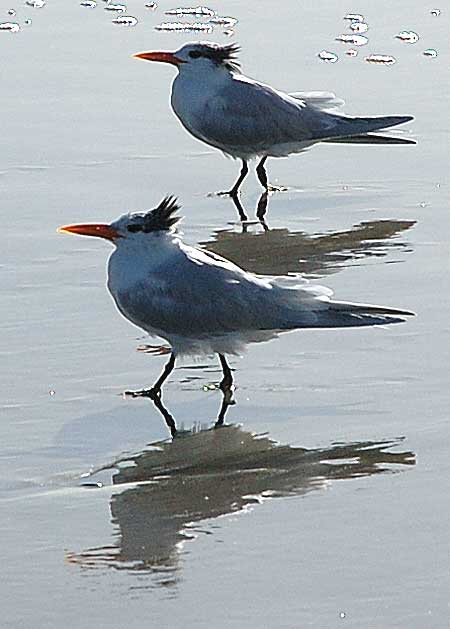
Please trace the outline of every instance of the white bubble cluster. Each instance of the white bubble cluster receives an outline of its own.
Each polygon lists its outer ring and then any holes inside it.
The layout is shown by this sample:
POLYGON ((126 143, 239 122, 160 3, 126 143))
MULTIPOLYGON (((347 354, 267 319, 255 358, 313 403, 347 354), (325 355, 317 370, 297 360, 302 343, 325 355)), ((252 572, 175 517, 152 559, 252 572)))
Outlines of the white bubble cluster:
POLYGON ((18 23, 12 22, 2 22, 4 23, 0 23, 0 32, 12 32, 12 33, 20 31, 20 27, 18 23))
POLYGON ((412 31, 406 31, 406 30, 398 33, 395 37, 396 38, 406 43, 412 44, 415 43, 419 40, 419 36, 416 32, 412 31))
POLYGON ((175 15, 179 16, 184 15, 189 15, 205 17, 210 17, 216 15, 215 11, 207 7, 203 6, 198 6, 196 7, 180 7, 166 11, 164 12, 168 15, 175 15))
POLYGON ((212 24, 196 22, 194 23, 186 22, 165 22, 155 26, 155 30, 171 32, 171 31, 184 32, 198 32, 211 33, 213 30, 212 24))
POLYGON ((325 50, 320 51, 317 56, 323 61, 330 63, 334 63, 338 61, 338 57, 335 53, 325 50))
POLYGON ((368 31, 368 24, 364 22, 352 22, 350 25, 350 29, 355 33, 363 33, 368 31))
POLYGON ((345 15, 343 19, 348 21, 355 22, 364 22, 364 16, 360 14, 349 13, 345 15))
POLYGON ((342 34, 336 37, 336 41, 357 46, 367 45, 368 41, 368 38, 362 35, 342 34))
POLYGON ((372 54, 366 57, 365 56, 365 61, 373 64, 390 65, 396 63, 396 59, 392 56, 391 55, 377 54, 372 54))
POLYGON ((119 25, 131 27, 132 26, 136 26, 138 22, 138 18, 128 15, 122 15, 117 17, 112 20, 112 23, 119 25))

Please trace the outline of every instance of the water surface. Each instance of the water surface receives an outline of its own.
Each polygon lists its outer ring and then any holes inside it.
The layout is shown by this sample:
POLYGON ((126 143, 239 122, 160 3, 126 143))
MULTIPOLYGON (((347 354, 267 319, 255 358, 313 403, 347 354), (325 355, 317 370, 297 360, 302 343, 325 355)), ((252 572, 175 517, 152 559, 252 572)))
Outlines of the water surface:
POLYGON ((448 176, 449 47, 446 8, 415 2, 358 2, 344 9, 334 0, 323 7, 313 3, 219 3, 208 5, 220 15, 236 18, 231 37, 220 24, 209 34, 153 30, 164 21, 206 21, 207 17, 165 15, 177 6, 162 0, 154 10, 130 0, 126 13, 139 21, 132 27, 111 23, 120 12, 49 0, 41 9, 11 1, 0 20, 18 22, 20 32, 1 32, 2 66, 0 185, 3 211, 2 299, 0 303, 2 444, 0 449, 3 552, 2 613, 4 627, 143 627, 299 627, 442 628, 449 623, 448 438, 449 245, 448 176), (214 359, 179 366, 165 388, 164 405, 187 434, 171 444, 164 421, 149 400, 123 399, 120 392, 152 383, 165 359, 134 350, 148 339, 118 315, 104 287, 107 243, 55 234, 58 224, 109 220, 126 211, 153 208, 167 192, 178 196, 183 204, 185 239, 225 255, 254 272, 273 274, 301 273, 332 288, 338 298, 401 307, 418 313, 407 324, 380 329, 300 331, 251 348, 243 358, 232 360, 237 388, 225 429, 210 431, 221 405, 220 368, 214 359), (417 118, 400 132, 419 141, 416 147, 321 145, 300 156, 267 162, 271 181, 288 189, 269 198, 263 225, 253 220, 262 193, 252 172, 243 186, 242 202, 250 221, 243 229, 231 200, 207 195, 232 183, 239 165, 188 136, 167 105, 174 68, 136 62, 130 55, 145 49, 170 49, 199 37, 225 43, 238 40, 245 72, 285 90, 331 90, 346 99, 348 114, 412 114, 417 118), (353 57, 335 37, 349 30, 345 11, 364 14, 369 42, 353 57), (368 54, 392 55, 397 63, 388 66, 365 63, 368 54), (338 55, 338 62, 327 65, 316 56, 323 48, 338 55), (404 30, 417 32, 419 40, 411 45, 394 37, 404 30), (439 53, 433 58, 422 55, 430 47, 439 53))

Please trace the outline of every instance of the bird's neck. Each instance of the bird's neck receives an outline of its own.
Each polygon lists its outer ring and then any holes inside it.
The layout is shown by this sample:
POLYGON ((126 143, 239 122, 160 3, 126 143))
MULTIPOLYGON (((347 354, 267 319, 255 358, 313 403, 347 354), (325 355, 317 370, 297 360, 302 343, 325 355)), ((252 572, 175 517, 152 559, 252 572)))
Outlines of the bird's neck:
POLYGON ((202 109, 205 103, 229 84, 233 79, 233 73, 228 69, 224 67, 217 67, 210 70, 209 69, 204 72, 193 71, 190 69, 184 69, 179 72, 172 85, 172 105, 176 113, 188 108, 192 111, 198 108, 202 109))
POLYGON ((108 267, 108 287, 111 293, 115 295, 125 288, 128 288, 143 281, 160 267, 169 263, 171 259, 176 257, 180 250, 180 241, 178 236, 171 232, 158 232, 154 234, 138 234, 132 239, 124 239, 118 242, 118 246, 109 258, 108 267))

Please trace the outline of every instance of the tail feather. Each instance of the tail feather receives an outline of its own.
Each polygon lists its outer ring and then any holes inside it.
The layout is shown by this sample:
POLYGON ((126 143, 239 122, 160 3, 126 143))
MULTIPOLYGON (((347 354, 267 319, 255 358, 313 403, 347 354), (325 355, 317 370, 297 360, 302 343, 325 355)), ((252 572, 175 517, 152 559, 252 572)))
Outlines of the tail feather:
MULTIPOLYGON (((413 120, 413 116, 389 116, 367 117, 347 117, 343 118, 348 122, 350 126, 360 127, 362 132, 368 132, 393 127, 413 120)), ((358 133, 358 131, 354 130, 358 133)))
POLYGON ((307 315, 303 308, 300 315, 290 315, 283 323, 283 325, 275 327, 282 330, 301 328, 330 328, 357 327, 381 325, 386 325, 405 322, 405 317, 412 316, 415 314, 409 311, 373 305, 360 304, 348 302, 329 301, 325 299, 322 303, 326 304, 326 308, 311 309, 307 315))
POLYGON ((330 140, 337 138, 362 136, 371 132, 385 129, 411 121, 414 117, 410 116, 392 116, 370 117, 351 117, 332 114, 328 114, 330 125, 328 128, 323 130, 323 139, 330 140))
POLYGON ((370 134, 360 134, 362 135, 345 136, 327 139, 323 142, 332 143, 341 143, 364 144, 368 144, 375 145, 379 144, 383 145, 392 144, 399 145, 412 144, 416 144, 416 141, 411 139, 402 138, 370 134))
POLYGON ((405 322, 405 317, 414 316, 414 312, 372 305, 349 303, 351 302, 331 302, 327 319, 329 320, 328 324, 324 321, 325 325, 322 327, 329 327, 330 323, 334 326, 339 325, 339 327, 354 327, 380 325, 386 325, 405 322))
POLYGON ((374 305, 349 302, 330 301, 330 309, 334 311, 345 311, 350 314, 365 314, 369 315, 376 314, 381 315, 410 316, 415 316, 415 313, 410 311, 397 309, 374 305))
POLYGON ((369 125, 374 129, 379 129, 386 128, 399 125, 413 120, 415 118, 410 115, 403 116, 388 116, 366 117, 357 117, 352 119, 358 121, 363 121, 369 125))

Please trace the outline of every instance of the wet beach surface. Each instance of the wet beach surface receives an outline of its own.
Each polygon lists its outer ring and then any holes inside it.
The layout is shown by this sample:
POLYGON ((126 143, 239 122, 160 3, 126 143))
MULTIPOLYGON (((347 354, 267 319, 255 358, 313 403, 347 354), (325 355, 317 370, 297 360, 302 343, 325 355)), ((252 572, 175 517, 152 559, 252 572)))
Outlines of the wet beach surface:
POLYGON ((237 24, 208 22, 211 16, 165 15, 177 5, 163 1, 155 8, 130 0, 126 11, 49 0, 42 7, 12 2, 3 8, 0 22, 19 23, 20 31, 0 29, 2 68, 0 183, 3 213, 2 298, 0 303, 2 440, 0 448, 2 521, 2 622, 5 627, 198 627, 299 627, 442 628, 449 624, 448 442, 449 240, 448 11, 442 6, 403 0, 395 4, 357 2, 347 9, 364 15, 369 30, 351 31, 340 2, 318 5, 226 2, 208 5, 220 15, 236 18, 237 24), (122 391, 154 382, 166 359, 134 350, 152 340, 119 316, 104 286, 108 243, 56 234, 58 224, 111 220, 125 212, 152 208, 168 193, 177 195, 182 204, 184 239, 227 257, 253 272, 279 275, 298 273, 332 288, 337 298, 410 309, 418 315, 402 325, 374 329, 298 331, 250 348, 244 357, 233 359, 236 405, 229 408, 224 429, 211 430, 221 405, 220 368, 215 359, 181 363, 164 389, 163 404, 185 433, 172 444, 163 418, 150 400, 122 398, 122 391), (345 112, 355 115, 412 114, 416 120, 395 130, 397 136, 417 139, 417 146, 318 145, 302 155, 267 162, 271 181, 288 189, 269 197, 264 227, 254 217, 262 193, 252 170, 241 196, 250 223, 242 227, 232 201, 207 194, 233 183, 240 166, 187 135, 167 104, 174 68, 134 61, 130 55, 141 50, 170 49, 195 39, 240 43, 243 71, 286 91, 327 90, 345 99, 345 112), (191 33, 157 26, 170 21, 206 24, 191 33), (369 40, 361 46, 334 40, 352 32, 369 40), (396 63, 366 60, 371 55, 390 55, 396 63), (397 37, 404 30, 419 34, 418 42, 397 37), (323 49, 339 58, 334 63, 317 57, 323 49), (134 27, 124 24, 123 15, 138 19, 134 27))

